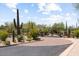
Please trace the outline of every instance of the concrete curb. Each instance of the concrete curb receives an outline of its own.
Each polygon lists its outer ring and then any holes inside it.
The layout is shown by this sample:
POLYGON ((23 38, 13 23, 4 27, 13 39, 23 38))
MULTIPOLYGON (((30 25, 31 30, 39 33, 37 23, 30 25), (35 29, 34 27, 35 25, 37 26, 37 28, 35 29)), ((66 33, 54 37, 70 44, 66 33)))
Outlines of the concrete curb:
POLYGON ((0 46, 0 48, 8 47, 13 46, 19 45, 18 44, 14 44, 14 45, 2 46, 0 46))
POLYGON ((70 52, 74 47, 77 43, 75 40, 76 39, 73 39, 69 40, 73 42, 73 44, 69 46, 66 50, 59 55, 60 56, 68 56, 68 55, 70 52))

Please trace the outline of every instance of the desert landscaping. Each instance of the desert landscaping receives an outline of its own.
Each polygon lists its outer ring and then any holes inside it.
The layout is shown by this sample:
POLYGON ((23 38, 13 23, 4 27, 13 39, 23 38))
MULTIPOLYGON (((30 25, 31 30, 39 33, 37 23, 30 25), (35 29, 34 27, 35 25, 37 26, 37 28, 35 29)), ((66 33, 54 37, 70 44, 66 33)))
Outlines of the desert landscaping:
MULTIPOLYGON (((12 16, 11 21, 10 23, 10 21, 6 22, 4 22, 4 25, 0 25, 0 56, 4 55, 7 56, 15 56, 13 55, 18 56, 16 55, 21 56, 58 56, 63 52, 69 47, 73 45, 75 42, 78 43, 78 42, 75 41, 79 41, 78 40, 79 36, 79 27, 77 22, 79 21, 77 20, 76 24, 74 21, 74 25, 75 26, 71 25, 68 24, 73 23, 71 22, 69 23, 70 19, 69 21, 67 20, 72 18, 66 18, 70 16, 69 15, 71 16, 71 14, 67 14, 66 16, 61 17, 61 20, 62 18, 64 19, 68 19, 63 22, 63 20, 61 22, 57 22, 57 19, 56 22, 53 23, 53 21, 51 25, 42 24, 37 24, 35 21, 34 19, 34 21, 30 20, 27 22, 24 21, 28 19, 23 18, 21 15, 23 12, 24 11, 20 8, 16 8, 16 10, 14 7, 15 11, 14 16, 12 16)), ((56 15, 58 16, 53 16, 54 19, 58 18, 61 16, 56 15)), ((54 4, 48 4, 45 6, 49 7, 47 5, 51 6, 54 4)), ((52 9, 47 9, 47 10, 46 9, 45 12, 49 12, 47 11, 52 9)), ((76 4, 75 4, 76 8, 75 6, 76 10, 78 5, 76 4)), ((39 23, 41 21, 37 20, 35 20, 39 23)), ((28 18, 26 15, 27 14, 23 15, 28 18)), ((6 15, 9 17, 12 15, 6 15)), ((40 15, 38 19, 41 18, 40 15)), ((50 19, 51 18, 46 18, 46 19, 50 19)), ((44 17, 45 15, 41 15, 44 17)), ((29 6, 28 10, 30 8, 29 6)), ((42 11, 40 12, 43 12, 44 10, 42 11)), ((27 11, 26 11, 27 13, 29 12, 27 11)), ((34 14, 32 15, 31 13, 32 17, 34 14)), ((69 54, 68 52, 67 56, 69 54)), ((32 13, 35 11, 31 12, 32 13)), ((38 16, 37 13, 36 15, 38 16)), ((38 14, 40 14, 39 12, 38 14)), ((47 14, 46 15, 48 17, 47 14)), ((50 24, 50 22, 48 23, 50 24)), ((64 56, 64 53, 63 54, 64 56)))

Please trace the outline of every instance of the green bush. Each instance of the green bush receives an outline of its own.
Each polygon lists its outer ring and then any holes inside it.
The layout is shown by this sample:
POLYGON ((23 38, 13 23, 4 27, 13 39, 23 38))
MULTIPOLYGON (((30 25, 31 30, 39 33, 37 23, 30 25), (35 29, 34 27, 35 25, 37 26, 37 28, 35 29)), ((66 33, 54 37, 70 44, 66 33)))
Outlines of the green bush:
POLYGON ((73 31, 73 35, 78 38, 79 38, 79 29, 77 29, 73 31))
POLYGON ((29 38, 33 38, 35 41, 38 35, 38 29, 35 23, 31 22, 30 22, 26 25, 28 25, 27 28, 27 37, 29 38))
POLYGON ((39 36, 38 35, 37 29, 33 28, 35 29, 30 29, 32 30, 28 32, 27 35, 28 38, 33 38, 33 40, 37 40, 35 39, 39 36))
POLYGON ((4 30, 0 30, 0 39, 3 41, 5 41, 8 36, 8 32, 4 30))
POLYGON ((30 33, 28 33, 27 36, 27 41, 31 42, 33 39, 30 33))
POLYGON ((27 41, 31 42, 32 40, 32 38, 28 38, 27 41))

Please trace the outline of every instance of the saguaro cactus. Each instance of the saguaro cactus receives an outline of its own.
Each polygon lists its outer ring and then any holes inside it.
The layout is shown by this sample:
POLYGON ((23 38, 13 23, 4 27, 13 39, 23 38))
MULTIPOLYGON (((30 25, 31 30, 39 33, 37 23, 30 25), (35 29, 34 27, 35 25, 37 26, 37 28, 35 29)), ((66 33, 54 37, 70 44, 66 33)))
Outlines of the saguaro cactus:
POLYGON ((64 35, 67 36, 68 32, 67 20, 66 23, 65 31, 64 35))
POLYGON ((66 22, 66 36, 68 34, 68 30, 67 21, 66 22))
POLYGON ((22 22, 20 26, 19 15, 19 10, 17 8, 17 23, 14 18, 14 25, 17 31, 17 35, 20 35, 21 34, 21 30, 23 26, 23 24, 22 22))
POLYGON ((68 37, 72 36, 71 35, 71 28, 69 26, 68 31, 68 37))
POLYGON ((76 22, 76 29, 78 25, 76 22))
POLYGON ((15 34, 14 29, 12 33, 13 41, 14 43, 15 41, 15 34))

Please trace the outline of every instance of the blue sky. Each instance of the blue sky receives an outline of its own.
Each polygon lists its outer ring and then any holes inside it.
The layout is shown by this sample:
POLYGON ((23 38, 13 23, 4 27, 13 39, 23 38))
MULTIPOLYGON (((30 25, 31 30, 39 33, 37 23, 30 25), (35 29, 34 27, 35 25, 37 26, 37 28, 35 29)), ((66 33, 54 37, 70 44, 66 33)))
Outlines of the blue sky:
POLYGON ((75 9, 73 4, 69 3, 56 3, 58 4, 54 3, 0 3, 0 25, 5 23, 6 22, 13 22, 13 19, 16 18, 16 10, 18 7, 20 14, 20 21, 24 23, 29 22, 27 21, 32 21, 38 24, 44 24, 51 25, 55 23, 56 21, 56 23, 61 22, 65 23, 67 20, 68 24, 68 25, 72 26, 73 24, 75 27, 76 21, 78 24, 77 20, 78 16, 78 13, 76 9, 75 9))

